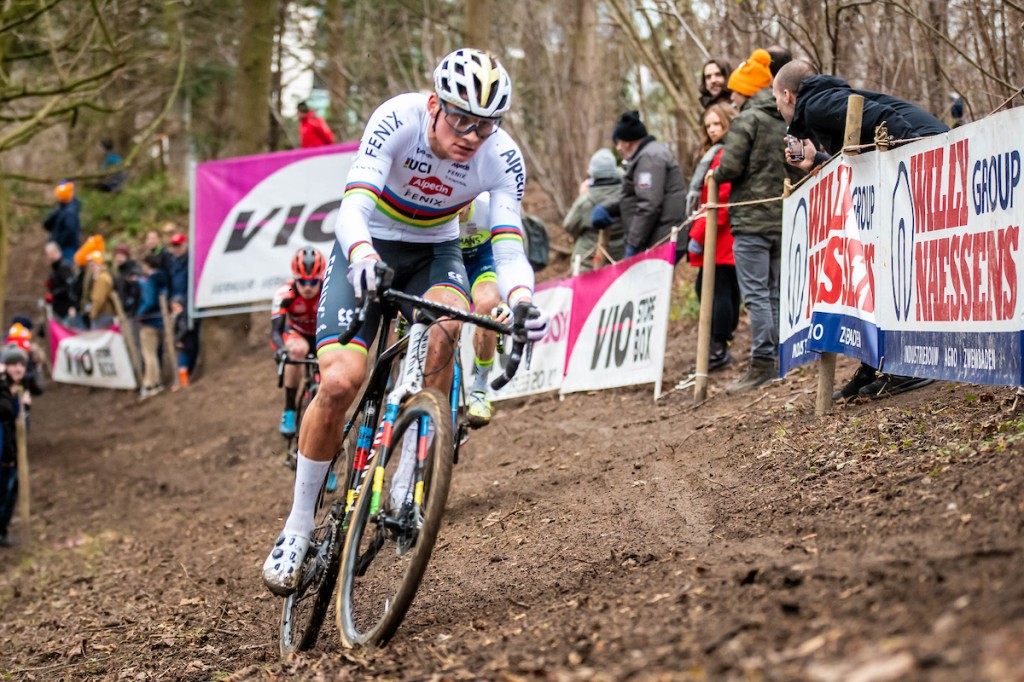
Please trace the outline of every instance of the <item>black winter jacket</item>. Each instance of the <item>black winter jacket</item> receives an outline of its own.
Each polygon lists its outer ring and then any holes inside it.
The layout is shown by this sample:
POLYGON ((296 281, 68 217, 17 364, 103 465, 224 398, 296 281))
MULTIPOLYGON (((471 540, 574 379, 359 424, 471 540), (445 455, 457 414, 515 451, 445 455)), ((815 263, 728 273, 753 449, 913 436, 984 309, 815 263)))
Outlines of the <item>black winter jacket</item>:
POLYGON ((888 133, 897 139, 908 139, 948 132, 948 126, 915 104, 881 93, 853 88, 842 79, 829 75, 818 75, 806 79, 798 90, 793 119, 789 127, 789 134, 804 139, 810 139, 833 155, 841 151, 844 139, 848 96, 852 94, 858 94, 864 97, 864 102, 860 145, 873 143, 876 127, 885 121, 888 133))

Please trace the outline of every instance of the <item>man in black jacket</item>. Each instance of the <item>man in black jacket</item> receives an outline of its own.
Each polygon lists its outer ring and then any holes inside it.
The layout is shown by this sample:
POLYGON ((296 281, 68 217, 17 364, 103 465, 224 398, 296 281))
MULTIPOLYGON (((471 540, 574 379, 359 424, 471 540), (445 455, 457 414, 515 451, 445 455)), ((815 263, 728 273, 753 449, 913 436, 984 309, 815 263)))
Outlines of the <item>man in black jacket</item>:
MULTIPOLYGON (((948 132, 948 126, 916 105, 885 94, 853 88, 840 78, 828 75, 818 75, 814 65, 798 59, 782 67, 774 80, 773 91, 778 109, 789 126, 788 133, 804 141, 804 160, 792 162, 788 148, 786 154, 789 164, 808 170, 824 163, 842 149, 845 136, 847 101, 851 94, 861 95, 864 99, 860 144, 870 144, 874 142, 876 128, 884 122, 889 134, 898 140, 906 140, 948 132)), ((934 380, 880 373, 868 364, 862 363, 852 379, 832 396, 834 400, 849 399, 859 395, 873 398, 890 396, 926 386, 934 380)))
POLYGON ((50 264, 50 272, 46 285, 48 290, 47 301, 51 305, 53 314, 59 323, 65 324, 76 315, 78 303, 75 296, 75 285, 76 277, 73 267, 63 256, 58 243, 50 241, 46 244, 45 249, 46 256, 50 264))

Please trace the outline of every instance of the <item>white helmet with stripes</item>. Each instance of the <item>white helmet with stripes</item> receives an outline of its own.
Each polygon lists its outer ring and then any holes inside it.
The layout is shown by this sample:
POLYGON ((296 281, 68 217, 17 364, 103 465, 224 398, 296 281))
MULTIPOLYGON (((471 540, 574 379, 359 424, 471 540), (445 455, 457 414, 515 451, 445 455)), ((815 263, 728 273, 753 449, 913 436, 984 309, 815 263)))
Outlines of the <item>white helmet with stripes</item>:
POLYGON ((487 52, 478 49, 465 48, 454 51, 444 58, 434 71, 435 90, 440 99, 472 115, 484 118, 496 118, 501 116, 509 109, 511 101, 511 83, 507 72, 494 56, 487 52))

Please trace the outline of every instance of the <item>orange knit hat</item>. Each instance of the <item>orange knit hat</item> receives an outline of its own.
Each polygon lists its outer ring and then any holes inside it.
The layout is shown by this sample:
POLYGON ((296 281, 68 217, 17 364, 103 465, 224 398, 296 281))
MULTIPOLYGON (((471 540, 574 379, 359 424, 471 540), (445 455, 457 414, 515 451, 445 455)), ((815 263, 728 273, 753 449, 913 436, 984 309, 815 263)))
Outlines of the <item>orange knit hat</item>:
POLYGON ((68 180, 57 185, 54 189, 54 195, 58 202, 67 203, 71 201, 74 197, 74 183, 68 180))
POLYGON ((769 68, 771 61, 771 55, 763 49, 755 49, 751 56, 732 72, 729 78, 727 87, 731 90, 747 97, 752 96, 761 90, 770 86, 772 81, 771 73, 769 68))

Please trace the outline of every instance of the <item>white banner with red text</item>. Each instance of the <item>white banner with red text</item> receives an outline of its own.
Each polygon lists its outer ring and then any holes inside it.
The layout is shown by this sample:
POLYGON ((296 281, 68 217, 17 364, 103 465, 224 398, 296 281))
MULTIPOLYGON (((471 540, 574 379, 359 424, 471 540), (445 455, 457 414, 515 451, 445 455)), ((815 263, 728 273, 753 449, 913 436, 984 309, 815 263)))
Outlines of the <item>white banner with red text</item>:
POLYGON ((334 242, 334 224, 348 170, 359 144, 352 143, 227 159, 197 164, 193 169, 191 199, 190 280, 193 295, 190 305, 195 316, 222 314, 228 306, 232 312, 267 309, 276 289, 291 277, 290 257, 301 245, 312 244, 328 258, 334 242))
POLYGON ((137 389, 137 383, 125 340, 117 327, 100 330, 76 331, 51 320, 49 324, 52 364, 52 378, 58 382, 116 389, 137 389))
MULTIPOLYGON (((491 400, 500 400, 558 390, 563 393, 660 382, 663 369, 675 244, 666 244, 618 263, 570 278, 538 285, 535 301, 550 317, 549 331, 543 340, 534 344, 529 368, 524 361, 512 382, 499 392, 487 391, 491 400)), ((474 328, 466 324, 461 341, 463 379, 468 391, 472 388, 474 360, 473 341, 474 328)), ((500 359, 492 367, 488 382, 503 370, 500 359)))
POLYGON ((1024 276, 1020 236, 1024 199, 1015 193, 1021 185, 1024 109, 1011 109, 943 134, 915 142, 888 152, 873 152, 832 162, 784 201, 780 334, 781 374, 814 358, 816 352, 837 352, 853 356, 891 373, 996 385, 1024 385, 1021 338, 1024 333, 1024 303, 1018 295, 1024 276))

